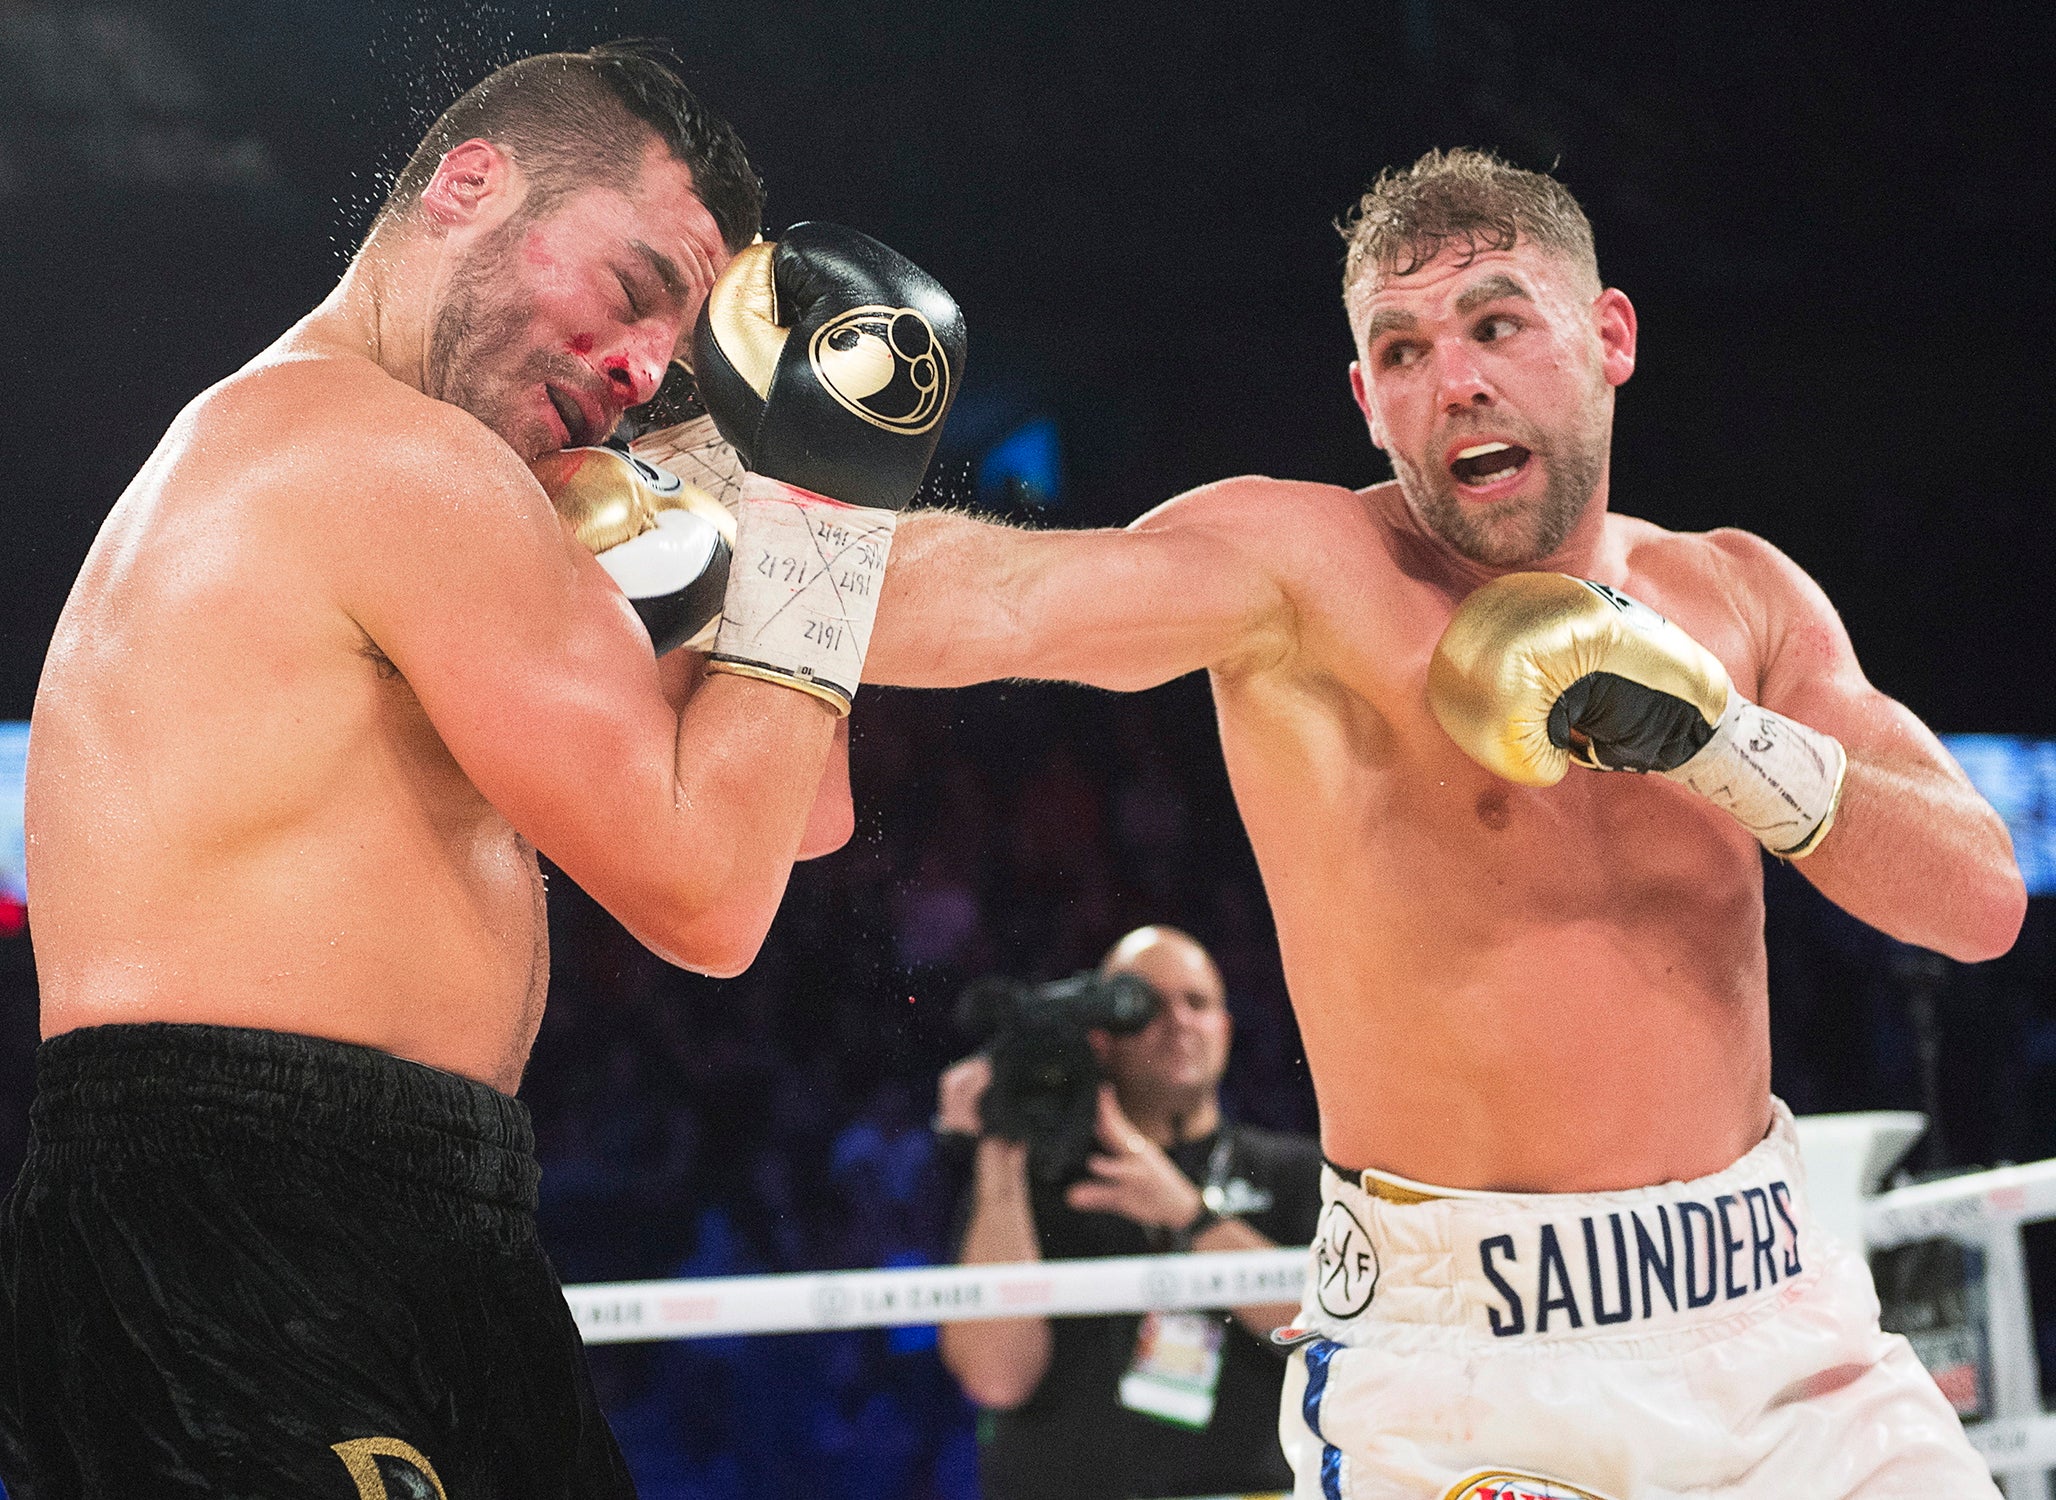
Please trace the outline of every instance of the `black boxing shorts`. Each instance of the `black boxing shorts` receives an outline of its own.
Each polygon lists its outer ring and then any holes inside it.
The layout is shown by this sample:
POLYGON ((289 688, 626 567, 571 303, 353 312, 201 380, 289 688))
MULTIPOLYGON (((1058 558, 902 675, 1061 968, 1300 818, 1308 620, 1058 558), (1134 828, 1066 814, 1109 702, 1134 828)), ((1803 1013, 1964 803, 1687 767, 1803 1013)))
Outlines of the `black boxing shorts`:
POLYGON ((0 1473, 10 1500, 149 1500, 204 1495, 217 1500, 567 1500, 635 1493, 593 1392, 582 1345, 534 1226, 537 1169, 526 1108, 487 1086, 365 1048, 291 1034, 209 1026, 150 1024, 85 1028, 51 1039, 39 1049, 28 1158, 0 1220, 0 1473))

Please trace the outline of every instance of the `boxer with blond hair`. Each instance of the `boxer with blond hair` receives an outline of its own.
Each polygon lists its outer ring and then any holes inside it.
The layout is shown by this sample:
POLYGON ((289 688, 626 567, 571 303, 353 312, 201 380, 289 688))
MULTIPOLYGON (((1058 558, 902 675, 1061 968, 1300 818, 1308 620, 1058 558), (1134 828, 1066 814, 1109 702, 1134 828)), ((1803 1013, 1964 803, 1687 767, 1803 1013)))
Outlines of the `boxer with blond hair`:
POLYGON ((1678 534, 1613 510, 1608 458, 1616 395, 1636 367, 1636 310, 1600 279, 1587 218, 1562 184, 1479 152, 1453 150, 1381 176, 1350 223, 1343 298, 1357 348, 1350 388, 1394 479, 1359 490, 1251 476, 1203 486, 1115 531, 1026 532, 945 514, 901 526, 870 660, 873 680, 937 687, 1015 676, 1138 690, 1199 668, 1209 672, 1229 775, 1268 890, 1322 1118, 1327 1200, 1281 1421, 1303 1500, 1502 1496, 1720 1497, 1992 1496, 1994 1486, 1904 1340, 1882 1334, 1867 1266, 1809 1219, 1790 1115, 1771 1095, 1761 859, 1788 858, 1829 899, 1896 938, 1972 962, 2006 952, 2024 919, 2025 895, 2005 828, 1921 721, 1868 683, 1835 609, 1804 571, 1764 539, 1736 530, 1678 534))

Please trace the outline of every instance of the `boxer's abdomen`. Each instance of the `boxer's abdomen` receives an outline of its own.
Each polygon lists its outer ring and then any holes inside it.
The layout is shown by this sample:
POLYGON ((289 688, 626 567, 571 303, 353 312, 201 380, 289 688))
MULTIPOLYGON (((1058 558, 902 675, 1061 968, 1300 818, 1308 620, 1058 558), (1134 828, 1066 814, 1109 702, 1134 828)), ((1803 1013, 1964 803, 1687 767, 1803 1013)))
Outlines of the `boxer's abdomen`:
POLYGON ((1321 1107, 1324 1148, 1331 1160, 1449 1186, 1556 1192, 1604 1190, 1701 1175, 1733 1160, 1760 1137, 1769 1119, 1769 1057, 1759 853, 1745 832, 1668 781, 1579 771, 1552 789, 1517 788, 1468 761, 1425 715, 1352 721, 1349 697, 1268 700, 1217 687, 1226 760, 1275 916, 1286 974, 1321 1107))
POLYGON ((367 1045, 513 1090, 539 1020, 548 956, 534 852, 470 784, 441 743, 408 686, 333 606, 237 560, 194 561, 160 505, 126 528, 118 511, 82 575, 53 642, 35 710, 28 792, 31 916, 46 1037, 92 1023, 185 1021, 289 1031, 367 1045))

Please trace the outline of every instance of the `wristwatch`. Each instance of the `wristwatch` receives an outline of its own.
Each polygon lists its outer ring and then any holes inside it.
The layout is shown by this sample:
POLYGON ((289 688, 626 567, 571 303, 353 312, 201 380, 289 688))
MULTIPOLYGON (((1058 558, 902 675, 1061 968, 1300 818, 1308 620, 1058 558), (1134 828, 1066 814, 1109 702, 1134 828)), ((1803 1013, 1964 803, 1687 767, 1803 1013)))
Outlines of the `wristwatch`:
POLYGON ((1190 1223, 1181 1229, 1173 1231, 1171 1237, 1172 1249, 1177 1252, 1190 1252, 1195 1238, 1223 1220, 1224 1216, 1220 1214, 1202 1200, 1199 1210, 1190 1223))

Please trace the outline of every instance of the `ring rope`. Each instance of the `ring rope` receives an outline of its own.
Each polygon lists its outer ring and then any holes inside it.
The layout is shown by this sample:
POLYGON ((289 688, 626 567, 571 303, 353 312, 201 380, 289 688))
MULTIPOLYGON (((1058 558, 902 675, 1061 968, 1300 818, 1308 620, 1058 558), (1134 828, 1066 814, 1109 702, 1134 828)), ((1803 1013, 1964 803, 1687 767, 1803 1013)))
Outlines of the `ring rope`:
POLYGON ((899 1326, 1011 1317, 1092 1315, 1298 1302, 1304 1285, 1309 1249, 1299 1247, 1262 1250, 592 1284, 563 1289, 582 1336, 590 1344, 714 1336, 899 1326))

